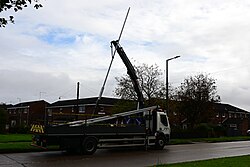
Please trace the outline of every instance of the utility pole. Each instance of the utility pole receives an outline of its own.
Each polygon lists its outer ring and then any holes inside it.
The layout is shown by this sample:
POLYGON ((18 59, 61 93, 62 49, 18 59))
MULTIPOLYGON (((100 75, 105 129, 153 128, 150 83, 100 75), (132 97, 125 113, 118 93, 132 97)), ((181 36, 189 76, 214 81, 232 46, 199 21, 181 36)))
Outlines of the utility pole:
POLYGON ((79 108, 79 100, 80 88, 80 84, 81 83, 77 82, 77 95, 76 108, 76 120, 78 120, 79 108))
POLYGON ((45 94, 47 92, 39 92, 39 100, 41 100, 42 94, 45 94))
POLYGON ((21 98, 17 97, 17 98, 19 102, 20 104, 21 102, 21 98))
MULTIPOLYGON (((116 51, 116 47, 114 51, 113 52, 112 43, 111 45, 111 54, 112 56, 110 64, 104 80, 103 85, 101 89, 100 93, 98 97, 95 105, 95 109, 93 110, 91 118, 92 117, 93 117, 94 114, 98 112, 97 111, 99 107, 99 102, 101 99, 102 95, 104 91, 104 87, 105 87, 108 76, 110 72, 111 68, 114 58, 116 51)), ((118 44, 120 40, 125 26, 128 16, 130 9, 130 7, 129 7, 124 21, 123 24, 121 31, 119 35, 118 42, 118 44)))

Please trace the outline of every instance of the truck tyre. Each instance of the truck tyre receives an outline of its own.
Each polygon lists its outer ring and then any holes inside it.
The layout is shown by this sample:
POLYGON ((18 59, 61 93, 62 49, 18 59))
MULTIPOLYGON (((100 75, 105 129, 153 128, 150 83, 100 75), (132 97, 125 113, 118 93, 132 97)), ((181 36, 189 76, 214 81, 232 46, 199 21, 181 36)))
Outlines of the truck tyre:
POLYGON ((97 139, 94 137, 88 137, 84 139, 82 146, 82 153, 84 154, 91 155, 96 151, 97 147, 97 139))
POLYGON ((159 136, 157 140, 156 138, 155 147, 157 150, 162 150, 164 148, 165 144, 165 139, 161 136, 159 136))

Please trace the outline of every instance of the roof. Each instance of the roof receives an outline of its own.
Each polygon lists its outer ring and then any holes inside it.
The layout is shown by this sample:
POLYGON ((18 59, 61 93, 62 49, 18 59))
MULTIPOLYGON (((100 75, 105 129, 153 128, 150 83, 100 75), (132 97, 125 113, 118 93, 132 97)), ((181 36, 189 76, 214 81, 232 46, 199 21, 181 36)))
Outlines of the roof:
MULTIPOLYGON (((60 101, 62 100, 53 103, 49 105, 50 107, 57 106, 66 106, 77 105, 77 99, 69 99, 71 100, 66 100, 60 101)), ((91 97, 89 98, 85 98, 79 99, 78 104, 81 105, 95 105, 98 97, 91 97)), ((119 101, 121 101, 121 99, 114 98, 102 97, 100 101, 99 100, 99 104, 112 105, 113 105, 119 101)))
POLYGON ((221 112, 228 111, 236 112, 240 112, 243 113, 241 112, 248 113, 248 111, 241 109, 237 107, 233 106, 229 104, 218 103, 214 103, 214 106, 216 110, 217 111, 221 112))
POLYGON ((13 106, 12 104, 6 104, 2 103, 1 105, 0 103, 0 108, 6 109, 13 106))
POLYGON ((33 101, 23 102, 16 104, 10 107, 10 108, 14 107, 13 108, 19 107, 23 107, 30 106, 32 104, 42 102, 48 104, 50 104, 44 100, 36 100, 38 101, 33 101))

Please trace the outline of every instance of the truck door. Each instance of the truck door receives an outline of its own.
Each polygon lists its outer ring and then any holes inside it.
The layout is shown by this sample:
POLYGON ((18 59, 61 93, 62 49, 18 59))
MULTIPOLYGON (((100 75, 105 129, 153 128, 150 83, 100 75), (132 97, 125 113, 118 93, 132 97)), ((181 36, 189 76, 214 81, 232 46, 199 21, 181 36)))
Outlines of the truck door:
POLYGON ((154 112, 150 112, 144 115, 145 116, 146 126, 147 129, 150 135, 151 133, 151 135, 154 134, 156 131, 157 133, 157 123, 158 125, 157 120, 158 120, 157 117, 157 113, 155 110, 154 112))
POLYGON ((170 134, 170 128, 168 118, 165 113, 161 112, 159 112, 158 115, 158 122, 157 120, 158 124, 157 131, 164 133, 166 136, 166 134, 170 134))

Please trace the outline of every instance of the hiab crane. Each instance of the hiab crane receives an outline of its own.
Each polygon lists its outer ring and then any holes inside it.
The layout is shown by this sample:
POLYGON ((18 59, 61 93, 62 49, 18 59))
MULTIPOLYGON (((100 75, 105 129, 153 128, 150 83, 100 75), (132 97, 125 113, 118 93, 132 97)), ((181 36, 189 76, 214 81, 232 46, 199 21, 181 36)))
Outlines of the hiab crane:
MULTIPOLYGON (((163 149, 170 139, 170 127, 166 113, 161 110, 158 106, 153 106, 144 108, 143 100, 143 96, 138 82, 138 78, 134 69, 134 68, 120 44, 118 39, 111 42, 111 46, 114 46, 115 50, 112 57, 113 58, 116 50, 128 70, 126 71, 130 77, 137 95, 138 103, 138 107, 136 110, 123 112, 115 114, 75 121, 64 124, 56 125, 50 125, 46 124, 45 126, 33 125, 31 130, 34 134, 33 139, 33 145, 46 149, 50 145, 59 145, 61 150, 78 150, 84 154, 93 154, 97 148, 106 148, 134 146, 144 146, 145 148, 152 146, 158 149, 163 149)), ((102 88, 100 95, 101 95, 103 90, 102 88)))
POLYGON ((127 56, 123 49, 120 45, 118 40, 111 42, 111 46, 113 45, 121 58, 127 69, 127 73, 130 77, 134 87, 134 89, 137 95, 138 101, 138 108, 140 109, 144 106, 143 101, 143 95, 139 86, 138 79, 138 77, 137 76, 134 68, 127 56))

